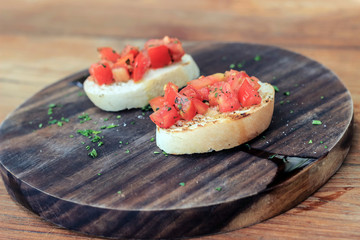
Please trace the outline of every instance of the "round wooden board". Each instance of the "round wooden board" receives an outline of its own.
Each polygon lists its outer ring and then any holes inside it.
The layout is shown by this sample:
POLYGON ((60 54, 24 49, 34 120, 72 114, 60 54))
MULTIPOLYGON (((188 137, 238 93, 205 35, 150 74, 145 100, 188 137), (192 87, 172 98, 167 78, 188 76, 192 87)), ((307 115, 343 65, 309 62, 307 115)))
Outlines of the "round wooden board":
POLYGON ((242 69, 264 81, 277 86, 275 109, 271 125, 264 133, 247 144, 233 149, 212 153, 175 156, 163 154, 152 139, 155 135, 155 125, 148 119, 151 112, 139 109, 110 113, 99 110, 88 100, 79 86, 89 73, 83 71, 60 81, 42 90, 14 111, 0 126, 1 145, 0 150, 1 175, 9 193, 15 200, 50 222, 81 233, 114 238, 168 238, 189 237, 229 231, 256 223, 281 213, 301 202, 328 180, 341 165, 350 147, 352 132, 353 104, 349 92, 333 73, 320 64, 303 56, 271 46, 234 43, 190 43, 185 45, 186 50, 194 57, 204 75, 227 71, 232 63, 236 69, 242 69), (102 146, 76 131, 86 129, 98 130, 102 146), (95 159, 87 155, 94 148, 98 155, 95 159), (313 125, 312 120, 321 120, 321 125, 313 125), (87 114, 91 120, 83 118, 87 114), (61 123, 50 124, 56 120, 61 123), (56 107, 48 106, 56 103, 56 107))

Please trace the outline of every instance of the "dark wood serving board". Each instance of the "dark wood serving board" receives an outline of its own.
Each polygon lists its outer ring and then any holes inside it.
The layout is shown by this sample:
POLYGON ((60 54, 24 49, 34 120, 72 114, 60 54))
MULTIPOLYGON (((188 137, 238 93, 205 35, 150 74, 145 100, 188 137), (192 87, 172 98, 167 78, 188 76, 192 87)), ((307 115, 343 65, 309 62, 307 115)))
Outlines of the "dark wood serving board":
POLYGON ((99 110, 89 101, 79 86, 88 74, 86 70, 66 78, 42 90, 15 110, 0 126, 0 163, 1 175, 10 195, 24 206, 52 223, 87 234, 117 238, 166 238, 189 237, 229 231, 256 223, 286 211, 305 199, 327 181, 341 165, 350 147, 352 135, 353 104, 349 92, 332 72, 320 64, 301 55, 271 46, 234 43, 191 43, 184 47, 194 58, 204 75, 225 71, 231 67, 242 69, 264 81, 277 86, 274 116, 270 126, 262 135, 246 144, 233 149, 203 154, 173 156, 162 153, 152 139, 155 135, 155 125, 148 119, 151 112, 139 109, 112 113, 99 110), (100 130, 102 146, 76 131, 85 129, 100 130), (90 120, 81 123, 80 115, 88 114, 90 120), (98 155, 95 159, 87 155, 94 148, 98 155), (311 124, 313 120, 321 120, 320 125, 311 124))

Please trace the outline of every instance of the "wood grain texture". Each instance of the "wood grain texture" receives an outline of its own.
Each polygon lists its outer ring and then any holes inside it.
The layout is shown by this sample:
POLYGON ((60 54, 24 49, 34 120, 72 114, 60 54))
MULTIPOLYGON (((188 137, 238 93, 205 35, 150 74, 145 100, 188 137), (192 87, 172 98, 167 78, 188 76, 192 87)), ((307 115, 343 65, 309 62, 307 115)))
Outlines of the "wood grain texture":
MULTIPOLYGON (((341 168, 325 185, 298 206, 278 216, 253 226, 230 232, 200 238, 209 240, 244 239, 359 239, 360 193, 360 143, 359 139, 360 99, 360 73, 358 69, 360 62, 360 54, 358 37, 360 33, 360 6, 358 0, 340 1, 280 1, 192 1, 171 2, 159 0, 139 1, 138 8, 134 1, 121 1, 121 8, 118 1, 102 1, 102 5, 95 1, 74 1, 64 0, 61 5, 54 1, 45 0, 31 1, 15 1, 3 1, 0 7, 0 121, 4 120, 7 115, 23 102, 41 89, 57 80, 88 67, 97 57, 95 49, 100 46, 113 46, 119 49, 126 43, 139 41, 128 38, 139 37, 146 39, 155 36, 160 37, 170 33, 184 40, 207 40, 249 42, 277 45, 315 59, 334 71, 344 83, 351 93, 354 104, 354 135, 351 149, 341 168), (160 5, 163 12, 155 9, 160 5)), ((48 223, 12 200, 5 189, 4 185, 0 183, 0 239, 53 239, 60 240, 93 238, 64 229, 48 223)))
POLYGON ((4 140, 0 147, 0 158, 3 179, 11 196, 25 206, 49 221, 73 230, 88 234, 109 237, 148 238, 163 238, 186 237, 229 231, 253 224, 278 214, 296 205, 321 186, 340 166, 348 151, 351 138, 352 102, 349 93, 333 73, 316 62, 297 54, 274 47, 245 44, 202 43, 187 45, 188 52, 192 54, 204 75, 216 72, 224 72, 231 63, 242 63, 242 68, 252 75, 256 74, 261 80, 270 82, 282 89, 277 95, 273 120, 270 127, 259 137, 250 142, 251 149, 241 147, 213 153, 178 156, 168 156, 160 151, 150 139, 155 136, 155 127, 148 117, 150 113, 139 110, 122 111, 117 113, 107 113, 94 107, 78 86, 88 75, 87 71, 80 72, 48 87, 31 98, 6 119, 1 126, 0 133, 4 140), (77 133, 78 129, 93 129, 100 132, 104 146, 99 147, 87 138, 77 133), (285 156, 290 161, 308 160, 303 170, 289 171, 280 156, 285 156), (79 116, 86 112, 92 119, 81 124, 79 116), (98 157, 94 159, 87 156, 91 149, 97 149, 98 157), (312 125, 312 119, 323 120, 323 125, 312 125), (49 122, 64 119, 61 127, 49 122), (51 103, 56 105, 50 115, 48 111, 51 103), (255 56, 260 56, 261 60, 254 60, 255 56), (117 126, 108 130, 105 126, 117 126), (182 181, 186 186, 179 186, 182 181), (318 86, 326 86, 325 90, 318 86))

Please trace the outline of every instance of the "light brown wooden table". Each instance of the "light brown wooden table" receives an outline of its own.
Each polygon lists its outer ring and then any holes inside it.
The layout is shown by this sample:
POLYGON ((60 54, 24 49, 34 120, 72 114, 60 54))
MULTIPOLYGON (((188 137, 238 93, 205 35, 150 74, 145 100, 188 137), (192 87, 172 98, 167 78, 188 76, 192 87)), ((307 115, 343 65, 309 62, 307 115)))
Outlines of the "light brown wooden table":
MULTIPOLYGON (((274 45, 303 54, 320 62, 335 72, 351 92, 354 101, 355 117, 355 129, 352 147, 342 167, 325 185, 301 204, 283 214, 256 225, 233 232, 205 237, 204 239, 360 239, 360 131, 358 127, 360 115, 360 0, 316 1, 312 0, 294 1, 268 0, 258 1, 166 1, 135 0, 129 1, 82 1, 66 0, 62 1, 40 0, 18 1, 5 1, 0 4, 0 121, 4 120, 6 116, 25 100, 44 87, 70 74, 86 68, 97 59, 96 47, 107 45, 119 49, 126 43, 139 42, 145 39, 167 35, 179 37, 182 41, 232 41, 257 43, 274 45)), ((6 192, 4 185, 0 183, 0 239, 90 239, 90 237, 68 231, 48 223, 13 201, 6 192)))

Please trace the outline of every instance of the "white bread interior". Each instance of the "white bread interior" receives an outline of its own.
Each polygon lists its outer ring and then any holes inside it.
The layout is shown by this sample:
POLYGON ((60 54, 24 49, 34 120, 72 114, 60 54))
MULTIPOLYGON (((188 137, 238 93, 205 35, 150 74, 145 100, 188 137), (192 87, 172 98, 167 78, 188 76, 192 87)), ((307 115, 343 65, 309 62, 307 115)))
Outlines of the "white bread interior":
POLYGON ((164 129, 157 126, 156 135, 156 142, 158 147, 167 153, 172 154, 184 154, 201 153, 215 151, 232 148, 242 144, 254 138, 267 129, 270 124, 272 118, 274 107, 274 89, 271 84, 258 82, 262 85, 260 86, 259 93, 262 98, 261 104, 238 110, 233 112, 221 113, 218 111, 218 107, 211 107, 205 115, 197 114, 192 121, 179 121, 174 125, 168 129, 164 129))
POLYGON ((182 57, 181 61, 162 68, 148 70, 141 81, 135 83, 132 79, 127 82, 116 82, 112 84, 100 86, 93 81, 91 75, 84 81, 84 90, 91 101, 99 108, 106 111, 117 111, 134 108, 140 108, 147 105, 149 101, 153 98, 164 94, 163 86, 167 83, 171 82, 180 87, 185 86, 187 82, 196 78, 199 77, 199 68, 191 56, 186 54, 182 57))

